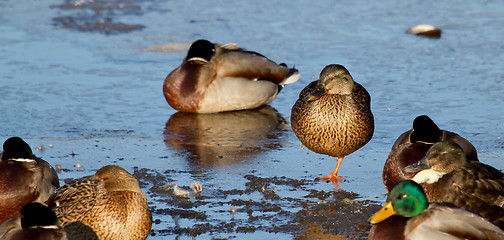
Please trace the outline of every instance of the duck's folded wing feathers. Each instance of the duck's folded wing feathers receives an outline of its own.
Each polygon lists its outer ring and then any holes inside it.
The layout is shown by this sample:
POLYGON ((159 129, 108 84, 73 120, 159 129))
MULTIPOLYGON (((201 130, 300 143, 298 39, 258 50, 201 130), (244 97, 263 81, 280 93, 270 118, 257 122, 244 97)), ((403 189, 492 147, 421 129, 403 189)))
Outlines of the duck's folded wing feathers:
POLYGON ((406 239, 490 239, 504 239, 504 232, 499 228, 476 214, 472 213, 460 208, 452 207, 440 204, 431 203, 428 209, 421 214, 413 218, 408 221, 405 232, 406 239))

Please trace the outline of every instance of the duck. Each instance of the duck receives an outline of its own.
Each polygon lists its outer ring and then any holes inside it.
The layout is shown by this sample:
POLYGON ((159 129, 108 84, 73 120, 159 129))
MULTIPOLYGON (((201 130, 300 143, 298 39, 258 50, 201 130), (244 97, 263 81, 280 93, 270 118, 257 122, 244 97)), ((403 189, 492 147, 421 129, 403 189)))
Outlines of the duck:
POLYGON ((504 239, 504 232, 500 228, 478 215, 461 208, 445 203, 429 203, 422 187, 417 183, 411 180, 405 180, 396 184, 389 193, 385 204, 381 209, 369 219, 371 224, 375 224, 371 230, 368 239, 370 240, 393 239, 397 240, 406 239, 412 240, 429 239, 504 239), (391 217, 392 221, 385 221, 391 217))
POLYGON ((427 24, 420 24, 410 28, 405 32, 412 34, 426 37, 431 38, 440 38, 442 33, 442 30, 439 28, 435 28, 434 26, 427 24))
POLYGON ((146 196, 141 190, 137 179, 123 168, 116 165, 108 165, 101 168, 93 175, 81 178, 68 183, 56 190, 50 197, 48 201, 48 205, 56 214, 61 225, 68 234, 70 239, 147 239, 152 225, 152 217, 147 202, 146 196))
POLYGON ((0 228, 3 231, 0 235, 0 239, 7 240, 19 240, 23 239, 40 240, 45 240, 49 239, 56 240, 68 240, 68 237, 66 233, 59 225, 56 215, 51 209, 39 202, 34 202, 23 206, 19 215, 11 220, 5 222, 0 228))
POLYGON ((371 99, 369 94, 363 86, 354 81, 348 70, 344 66, 337 64, 329 64, 321 72, 318 80, 312 82, 305 87, 300 93, 299 98, 292 107, 291 114, 291 126, 293 131, 302 144, 312 151, 338 158, 336 168, 328 175, 316 179, 330 181, 336 186, 338 186, 338 180, 346 180, 336 175, 344 157, 354 152, 369 142, 373 135, 374 129, 374 118, 371 110, 370 103, 371 99))
POLYGON ((401 134, 396 140, 393 145, 384 165, 382 175, 385 188, 388 192, 395 184, 403 180, 412 179, 414 173, 404 172, 401 170, 404 168, 422 159, 433 144, 442 141, 453 141, 461 146, 469 160, 474 161, 479 161, 476 149, 468 140, 453 132, 440 129, 430 117, 426 115, 419 115, 413 120, 413 128, 401 134))
POLYGON ((450 141, 443 141, 435 144, 429 149, 425 157, 419 161, 403 169, 403 171, 415 173, 412 180, 420 184, 423 188, 430 202, 447 202, 480 215, 504 230, 504 173, 487 164, 481 162, 469 161, 463 150, 457 143, 450 141))
POLYGON ((180 112, 201 113, 212 113, 233 111, 249 109, 254 109, 272 102, 284 85, 296 82, 300 76, 299 72, 294 67, 290 68, 285 64, 277 64, 259 53, 245 50, 235 43, 221 45, 204 39, 200 39, 192 43, 185 58, 183 59, 182 64, 172 71, 165 79, 163 87, 164 96, 169 105, 180 112))
POLYGON ((54 190, 59 187, 59 179, 56 172, 49 163, 42 159, 35 156, 30 147, 21 137, 11 137, 4 142, 0 160, 0 224, 18 215, 24 205, 33 202, 38 202, 43 203, 47 200, 54 190))

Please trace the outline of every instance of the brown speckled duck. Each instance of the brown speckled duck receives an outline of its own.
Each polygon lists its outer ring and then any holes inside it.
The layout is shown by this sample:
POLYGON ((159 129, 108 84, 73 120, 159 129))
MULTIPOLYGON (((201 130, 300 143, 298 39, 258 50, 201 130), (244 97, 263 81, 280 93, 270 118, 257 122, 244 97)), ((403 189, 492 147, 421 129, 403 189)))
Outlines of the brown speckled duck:
POLYGON ((411 179, 414 174, 412 173, 403 173, 402 169, 418 161, 424 157, 430 147, 435 143, 441 141, 452 141, 460 145, 466 154, 469 160, 478 161, 477 153, 475 147, 466 139, 453 132, 442 130, 436 125, 432 119, 425 115, 422 115, 415 118, 413 122, 413 128, 410 130, 405 132, 398 137, 393 146, 385 163, 383 171, 383 182, 388 192, 394 185, 403 180, 411 179))
POLYGON ((56 171, 45 161, 35 156, 32 152, 30 146, 19 137, 11 137, 4 142, 3 149, 0 159, 0 224, 9 219, 18 215, 24 205, 33 202, 45 202, 53 191, 60 185, 56 171))
POLYGON ((70 239, 146 239, 150 232, 152 220, 145 195, 141 190, 135 177, 119 166, 109 165, 101 168, 93 175, 76 180, 61 187, 49 198, 48 205, 53 208, 58 217, 60 224, 68 234, 70 239))
POLYGON ((468 160, 466 155, 461 147, 456 143, 449 141, 435 143, 429 150, 424 158, 416 163, 405 168, 404 171, 416 173, 412 180, 420 184, 423 188, 428 198, 429 202, 445 202, 450 203, 467 210, 478 214, 503 229, 504 229, 504 173, 490 166, 480 162, 468 160))
POLYGON ((282 87, 299 79, 299 74, 296 68, 289 68, 284 64, 277 64, 259 53, 244 50, 235 44, 229 44, 221 45, 212 43, 206 40, 198 40, 193 43, 181 65, 171 72, 165 79, 163 89, 165 97, 170 106, 181 112, 204 113, 210 113, 257 108, 273 101, 282 87))
POLYGON ((315 152, 339 158, 336 167, 332 173, 324 177, 317 178, 331 181, 337 186, 337 179, 345 180, 337 175, 341 163, 344 157, 352 153, 366 144, 372 137, 374 130, 374 119, 370 107, 370 96, 366 89, 354 81, 347 69, 341 65, 332 64, 325 67, 320 74, 319 80, 311 83, 301 91, 299 98, 292 109, 291 116, 291 125, 294 132, 299 139, 306 147, 315 152))
POLYGON ((0 239, 5 240, 20 240, 24 239, 35 240, 67 240, 68 238, 66 233, 58 224, 58 220, 55 213, 50 209, 41 203, 36 202, 27 204, 23 207, 19 216, 5 223, 12 222, 6 228, 3 223, 1 227, 2 232, 0 232, 0 239))

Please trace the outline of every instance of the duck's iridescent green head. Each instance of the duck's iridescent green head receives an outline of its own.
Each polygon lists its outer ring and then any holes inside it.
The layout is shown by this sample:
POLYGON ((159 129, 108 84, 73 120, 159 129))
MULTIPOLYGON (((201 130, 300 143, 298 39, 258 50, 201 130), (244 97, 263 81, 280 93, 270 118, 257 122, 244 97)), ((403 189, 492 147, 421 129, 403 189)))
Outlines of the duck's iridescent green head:
POLYGON ((22 158, 27 159, 34 159, 35 157, 29 145, 20 138, 18 137, 11 137, 4 142, 3 147, 3 151, 1 156, 1 160, 6 161, 4 160, 13 159, 18 159, 22 158))
POLYGON ((21 222, 22 228, 28 229, 28 228, 36 226, 51 226, 58 225, 58 219, 55 213, 49 208, 45 206, 40 203, 35 202, 26 205, 22 208, 21 213, 21 222))
POLYGON ((442 136, 442 130, 436 125, 432 119, 425 115, 420 116, 416 117, 413 123, 413 132, 410 137, 410 141, 413 143, 415 142, 434 143, 440 141, 442 136))
POLYGON ((398 215, 406 217, 413 217, 419 214, 423 211, 428 207, 428 202, 425 194, 421 186, 415 182, 410 180, 402 181, 395 185, 389 193, 385 206, 377 213, 370 218, 370 222, 374 224, 378 223, 384 220, 393 215, 398 215))
POLYGON ((214 55, 216 51, 214 44, 207 40, 196 40, 191 46, 186 57, 188 62, 196 59, 206 61, 210 61, 211 59, 214 55))

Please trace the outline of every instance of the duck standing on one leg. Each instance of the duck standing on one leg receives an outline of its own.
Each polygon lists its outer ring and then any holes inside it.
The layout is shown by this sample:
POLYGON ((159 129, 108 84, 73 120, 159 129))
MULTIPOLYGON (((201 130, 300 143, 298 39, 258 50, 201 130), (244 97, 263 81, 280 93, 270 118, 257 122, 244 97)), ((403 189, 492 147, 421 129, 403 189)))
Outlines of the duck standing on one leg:
POLYGON ((298 80, 300 76, 297 69, 288 67, 284 64, 277 64, 259 53, 244 50, 235 44, 228 44, 222 45, 212 43, 206 40, 198 40, 193 43, 181 65, 171 72, 165 79, 163 89, 164 95, 170 106, 181 112, 204 113, 211 113, 258 108, 273 101, 283 86, 298 80))
POLYGON ((374 120, 370 105, 370 96, 366 89, 354 81, 347 69, 341 65, 333 64, 325 67, 322 71, 318 81, 314 81, 302 90, 298 99, 292 109, 291 116, 291 123, 293 131, 302 143, 311 150, 318 153, 325 154, 339 158, 336 167, 332 173, 326 176, 317 178, 333 182, 338 187, 337 180, 346 180, 337 175, 341 163, 344 157, 352 153, 366 144, 372 137, 374 130, 374 120))

